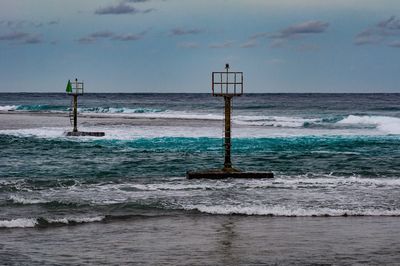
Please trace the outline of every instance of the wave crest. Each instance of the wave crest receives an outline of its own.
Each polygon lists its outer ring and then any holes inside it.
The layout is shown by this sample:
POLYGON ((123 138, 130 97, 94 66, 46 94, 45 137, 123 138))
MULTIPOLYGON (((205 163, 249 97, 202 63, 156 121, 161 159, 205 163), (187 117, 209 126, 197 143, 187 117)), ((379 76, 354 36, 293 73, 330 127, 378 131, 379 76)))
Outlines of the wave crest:
POLYGON ((185 210, 191 211, 196 210, 203 213, 218 215, 232 215, 265 216, 292 217, 327 217, 350 216, 400 216, 400 210, 383 210, 375 209, 353 210, 341 209, 319 208, 311 208, 307 209, 301 208, 290 208, 282 206, 273 206, 269 207, 265 206, 218 206, 196 205, 189 205, 184 207, 185 210))
POLYGON ((17 109, 19 107, 16 105, 6 105, 4 106, 0 106, 0 111, 13 111, 17 109))
POLYGON ((84 113, 97 113, 124 114, 132 114, 153 113, 157 113, 165 111, 162 109, 142 108, 127 108, 123 107, 119 108, 115 107, 86 107, 84 108, 78 108, 78 111, 84 113))
POLYGON ((0 220, 0 228, 23 228, 42 227, 62 225, 70 225, 95 222, 100 222, 104 220, 106 216, 97 216, 95 217, 74 217, 52 218, 54 219, 46 218, 19 218, 8 220, 0 220))
POLYGON ((337 123, 337 124, 346 125, 354 125, 369 126, 373 126, 382 131, 386 132, 390 134, 400 134, 400 118, 384 116, 363 116, 349 115, 349 116, 345 118, 338 122, 337 123))

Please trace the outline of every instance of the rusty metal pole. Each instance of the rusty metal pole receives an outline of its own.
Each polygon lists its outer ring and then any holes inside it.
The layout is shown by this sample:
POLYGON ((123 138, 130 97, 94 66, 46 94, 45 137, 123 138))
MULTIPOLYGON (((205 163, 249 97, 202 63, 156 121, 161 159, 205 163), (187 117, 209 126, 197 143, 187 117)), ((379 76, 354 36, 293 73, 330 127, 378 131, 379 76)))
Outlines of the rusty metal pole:
POLYGON ((224 96, 225 106, 225 144, 224 142, 225 150, 224 170, 228 170, 232 168, 231 155, 231 100, 232 96, 224 96))
POLYGON ((74 121, 73 132, 78 132, 77 127, 77 100, 78 96, 75 94, 74 96, 73 94, 74 99, 73 114, 74 121))

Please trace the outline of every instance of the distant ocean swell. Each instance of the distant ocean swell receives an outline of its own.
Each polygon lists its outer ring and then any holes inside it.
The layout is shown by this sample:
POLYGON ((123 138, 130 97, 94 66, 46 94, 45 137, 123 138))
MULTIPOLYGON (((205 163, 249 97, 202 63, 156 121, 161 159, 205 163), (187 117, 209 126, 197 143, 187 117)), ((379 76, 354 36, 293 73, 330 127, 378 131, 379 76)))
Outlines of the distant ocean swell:
MULTIPOLYGON (((122 108, 114 107, 86 107, 84 108, 78 108, 78 112, 85 113, 108 113, 112 114, 123 113, 129 114, 130 113, 151 113, 162 112, 162 109, 140 108, 130 108, 120 107, 122 108)), ((49 105, 7 105, 3 106, 0 106, 0 111, 18 111, 47 112, 67 112, 71 110, 70 107, 63 106, 49 105)))

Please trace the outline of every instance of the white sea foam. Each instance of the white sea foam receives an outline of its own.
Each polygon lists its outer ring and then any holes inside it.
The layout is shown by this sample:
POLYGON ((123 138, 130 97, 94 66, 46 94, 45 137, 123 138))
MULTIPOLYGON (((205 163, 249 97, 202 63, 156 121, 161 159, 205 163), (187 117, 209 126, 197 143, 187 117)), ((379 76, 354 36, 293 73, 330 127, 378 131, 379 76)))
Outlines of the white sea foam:
POLYGON ((67 217, 52 219, 50 219, 46 220, 50 223, 61 223, 65 224, 78 223, 84 223, 99 222, 105 219, 105 216, 97 216, 95 217, 67 217))
POLYGON ((152 113, 156 113, 164 111, 160 109, 142 108, 127 108, 123 107, 119 108, 115 107, 95 107, 91 108, 87 107, 82 107, 84 108, 78 108, 78 112, 83 113, 91 113, 112 114, 131 114, 152 113))
POLYGON ((340 124, 357 125, 376 126, 377 129, 386 132, 390 134, 400 134, 400 118, 383 116, 361 116, 351 115, 336 123, 340 124))
MULTIPOLYGON (((94 113, 104 116, 112 116, 136 118, 167 119, 176 119, 199 120, 209 120, 214 121, 223 120, 223 115, 210 113, 198 113, 183 111, 171 111, 173 110, 159 111, 142 111, 143 109, 108 108, 107 108, 106 110, 100 109, 94 113)), ((321 119, 313 118, 290 117, 282 116, 270 116, 248 115, 237 115, 232 118, 233 124, 243 125, 277 127, 300 128, 306 123, 318 122, 321 119)), ((82 109, 83 114, 93 112, 86 112, 85 109, 82 109)))
POLYGON ((234 117, 233 121, 237 124, 243 125, 262 126, 280 127, 295 128, 302 128, 305 123, 311 123, 320 121, 320 119, 314 118, 289 117, 281 116, 239 116, 234 117))
POLYGON ((400 188, 400 178, 365 178, 353 176, 352 177, 348 177, 326 176, 322 177, 310 178, 302 176, 298 176, 294 177, 277 177, 273 179, 261 180, 250 180, 243 184, 252 187, 259 187, 275 185, 286 185, 291 186, 308 185, 312 186, 317 185, 332 186, 336 186, 340 185, 347 186, 374 186, 396 187, 400 188))
POLYGON ((6 220, 0 220, 0 228, 20 228, 35 227, 38 223, 37 219, 31 218, 16 218, 18 219, 6 220))
MULTIPOLYGON (((156 118, 164 119, 180 119, 201 120, 222 120, 224 116, 215 114, 205 113, 195 113, 183 111, 174 111, 170 110, 162 111, 156 112, 158 111, 148 111, 144 112, 138 111, 134 111, 137 109, 132 109, 131 111, 117 112, 118 111, 112 112, 101 112, 95 113, 99 116, 103 116, 105 117, 110 116, 119 117, 140 118, 158 119, 156 118)), ((84 110, 83 114, 89 114, 92 112, 85 112, 84 110)))
POLYGON ((41 219, 33 218, 20 218, 9 220, 0 220, 0 228, 28 228, 37 226, 40 224, 39 220, 43 220, 48 223, 51 224, 65 224, 84 223, 99 222, 105 219, 105 216, 97 216, 93 217, 67 217, 47 219, 39 218, 41 219))
MULTIPOLYGON (((199 138, 216 138, 220 139, 222 135, 222 128, 214 126, 130 126, 122 125, 117 127, 80 127, 80 131, 101 131, 105 132, 105 137, 82 137, 78 138, 72 137, 66 137, 66 132, 71 130, 69 127, 62 128, 48 127, 24 129, 0 130, 0 134, 21 137, 33 137, 49 139, 62 138, 74 141, 109 140, 126 140, 147 139, 168 137, 199 138)), ((330 129, 322 130, 298 128, 291 128, 261 127, 256 130, 251 127, 242 127, 234 128, 232 135, 233 138, 263 138, 286 137, 313 136, 327 136, 338 135, 347 136, 368 135, 372 136, 385 134, 376 130, 361 130, 357 129, 347 130, 334 130, 330 129)))
POLYGON ((63 138, 71 140, 80 141, 105 139, 110 140, 124 140, 147 139, 163 137, 177 137, 198 138, 202 137, 217 138, 221 138, 221 130, 216 128, 206 127, 194 127, 196 128, 185 126, 180 127, 172 126, 161 126, 157 127, 151 126, 137 126, 133 127, 121 126, 117 128, 113 127, 80 127, 80 131, 103 131, 106 133, 105 137, 80 137, 82 138, 66 137, 65 133, 71 129, 69 128, 52 128, 48 127, 27 129, 0 130, 0 134, 9 135, 20 137, 33 137, 50 139, 59 138, 63 138))
POLYGON ((160 191, 169 190, 173 191, 180 190, 203 190, 214 189, 212 190, 219 189, 225 189, 233 186, 235 184, 229 183, 216 182, 208 183, 203 182, 201 183, 194 183, 190 182, 183 181, 185 182, 178 182, 170 183, 166 182, 164 183, 142 184, 121 184, 111 185, 115 188, 120 189, 132 188, 145 191, 160 191))
POLYGON ((198 204, 200 205, 189 205, 182 207, 186 210, 197 210, 204 213, 225 215, 234 214, 268 216, 266 215, 279 216, 298 216, 302 217, 319 216, 341 216, 345 215, 352 216, 400 216, 400 210, 366 209, 355 210, 343 209, 317 208, 290 208, 283 206, 238 206, 228 205, 220 206, 216 205, 210 206, 198 204))
POLYGON ((12 111, 16 110, 19 106, 15 105, 6 105, 4 106, 0 106, 0 111, 12 111))
POLYGON ((27 198, 17 195, 11 195, 10 197, 9 195, 9 200, 10 200, 15 203, 28 205, 29 204, 37 204, 50 202, 44 199, 32 198, 27 198))
POLYGON ((0 134, 9 135, 20 137, 30 137, 47 138, 51 139, 56 138, 65 137, 65 133, 67 130, 67 128, 45 127, 40 128, 19 129, 5 130, 0 130, 0 134))

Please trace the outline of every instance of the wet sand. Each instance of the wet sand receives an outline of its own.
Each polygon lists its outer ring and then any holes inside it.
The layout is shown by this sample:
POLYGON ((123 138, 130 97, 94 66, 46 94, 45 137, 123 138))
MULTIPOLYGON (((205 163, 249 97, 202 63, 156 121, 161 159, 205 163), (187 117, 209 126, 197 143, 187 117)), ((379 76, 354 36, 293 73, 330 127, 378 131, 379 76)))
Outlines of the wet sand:
MULTIPOLYGON (((95 114, 79 114, 78 119, 78 125, 84 127, 94 127, 122 125, 131 126, 184 126, 197 127, 204 126, 204 121, 209 126, 221 127, 222 123, 222 120, 210 120, 198 119, 182 118, 144 117, 120 114, 109 115, 95 114)), ((71 127, 69 117, 67 113, 45 112, 10 111, 0 111, 0 130, 5 129, 23 129, 43 127, 58 127, 67 128, 71 127)), ((241 127, 239 124, 235 127, 241 127)))
POLYGON ((270 217, 185 214, 184 215, 145 217, 138 216, 124 220, 70 226, 21 229, 1 229, 0 260, 7 265, 121 265, 290 265, 394 265, 400 261, 400 226, 399 217, 270 217))

